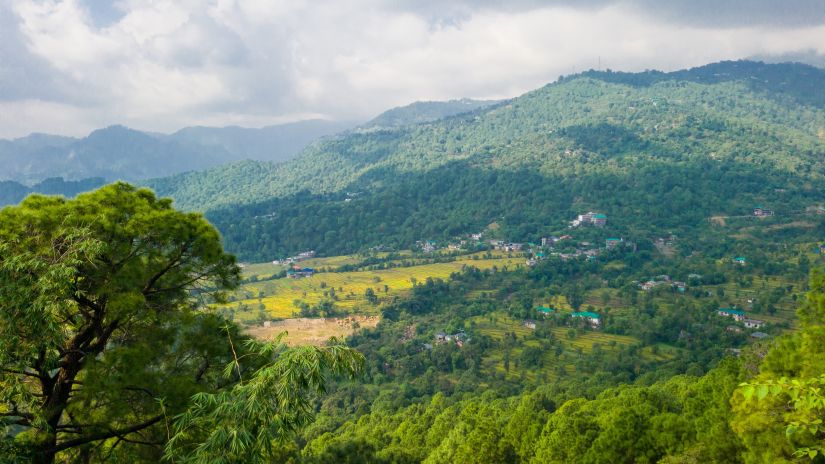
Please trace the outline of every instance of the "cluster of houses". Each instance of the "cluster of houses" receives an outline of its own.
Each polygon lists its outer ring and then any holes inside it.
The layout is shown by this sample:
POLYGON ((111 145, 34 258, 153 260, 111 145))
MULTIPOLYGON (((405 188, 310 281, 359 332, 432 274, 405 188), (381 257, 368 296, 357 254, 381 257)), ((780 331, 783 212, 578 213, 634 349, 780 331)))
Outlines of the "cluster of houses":
POLYGON ((469 338, 463 329, 453 334, 448 334, 442 331, 435 334, 435 343, 438 344, 453 342, 459 347, 462 347, 465 342, 469 340, 469 338))
POLYGON ((748 318, 743 310, 731 308, 721 308, 716 311, 718 315, 731 318, 738 322, 741 322, 746 328, 755 329, 761 328, 765 323, 764 321, 756 319, 748 318))
POLYGON ((688 286, 686 282, 680 281, 673 281, 669 275, 659 275, 647 281, 638 283, 641 290, 648 291, 652 290, 655 288, 664 285, 668 285, 673 288, 682 293, 684 293, 688 286))
MULTIPOLYGON (((589 311, 577 311, 569 314, 571 318, 583 320, 592 328, 596 329, 601 327, 601 315, 597 313, 589 311)), ((555 309, 543 306, 536 307, 536 312, 546 318, 555 313, 555 309)), ((528 319, 523 322, 523 326, 530 329, 536 329, 536 320, 528 319)))
POLYGON ((494 250, 509 252, 517 252, 521 251, 524 247, 524 243, 518 243, 506 242, 502 240, 490 240, 490 244, 494 250))
POLYGON ((298 255, 286 258, 283 260, 274 260, 273 264, 277 265, 281 265, 283 264, 287 265, 292 264, 309 259, 313 258, 317 255, 314 250, 309 250, 311 251, 306 251, 298 254, 298 255))
POLYGON ((585 225, 592 225, 598 227, 605 227, 607 220, 607 216, 600 213, 589 212, 587 213, 578 215, 577 218, 570 222, 570 227, 573 228, 585 225))

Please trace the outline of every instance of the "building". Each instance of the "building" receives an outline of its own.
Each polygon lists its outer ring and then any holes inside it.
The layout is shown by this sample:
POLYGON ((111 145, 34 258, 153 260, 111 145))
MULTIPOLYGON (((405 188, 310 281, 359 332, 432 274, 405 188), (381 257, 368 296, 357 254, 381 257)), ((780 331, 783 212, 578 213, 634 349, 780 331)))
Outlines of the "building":
POLYGON ((743 321, 745 318, 745 313, 743 310, 739 310, 730 308, 721 308, 716 312, 721 316, 730 317, 737 321, 743 321))
POLYGON ((742 257, 737 257, 733 259, 733 261, 734 263, 742 266, 746 265, 746 258, 742 257))
POLYGON ((310 268, 299 268, 295 267, 287 271, 287 277, 292 278, 301 278, 312 277, 315 273, 314 269, 310 268))
POLYGON ((607 238, 605 242, 607 250, 615 248, 621 244, 622 244, 623 240, 622 238, 607 238))
POLYGON ((663 282, 652 281, 654 280, 650 280, 648 281, 640 284, 640 288, 645 291, 649 291, 651 290, 662 283, 663 282))
POLYGON ((598 313, 587 311, 583 312, 575 312, 571 313, 571 317, 576 318, 581 318, 585 320, 591 327, 597 328, 601 326, 601 317, 598 313))
POLYGON ((431 253, 435 252, 437 248, 436 246, 436 242, 432 241, 426 241, 422 246, 422 251, 426 253, 431 253))
POLYGON ((752 338, 759 339, 764 339, 769 337, 769 334, 762 332, 760 332, 756 331, 758 332, 754 332, 750 335, 752 338))
POLYGON ((678 281, 674 281, 672 284, 679 292, 683 293, 686 291, 687 285, 685 282, 678 281))
POLYGON ((551 315, 555 312, 555 309, 548 307, 542 306, 540 306, 536 308, 537 313, 542 315, 545 318, 551 315))
POLYGON ((526 260, 526 265, 530 267, 532 267, 536 265, 538 261, 537 260, 536 258, 530 258, 526 260))
POLYGON ((761 328, 765 323, 764 321, 755 319, 750 319, 746 318, 742 320, 742 321, 746 328, 761 328))
POLYGON ((528 319, 523 322, 523 326, 530 329, 535 329, 536 327, 536 321, 528 319))
POLYGON ((760 206, 756 206, 758 207, 754 208, 753 215, 756 217, 764 217, 773 216, 773 213, 774 214, 772 210, 766 209, 760 206))
POLYGON ((589 212, 584 214, 579 214, 576 219, 570 222, 570 227, 578 227, 582 225, 593 225, 598 227, 602 227, 606 225, 607 220, 607 216, 600 213, 589 212))
POLYGON ((543 237, 541 240, 541 246, 544 247, 550 247, 554 245, 559 241, 561 240, 561 237, 552 236, 550 237, 543 237))
POLYGON ((482 237, 483 233, 474 233, 476 234, 471 234, 471 239, 475 241, 480 241, 482 237))
POLYGON ((819 248, 819 252, 824 255, 825 255, 825 244, 821 244, 819 248))

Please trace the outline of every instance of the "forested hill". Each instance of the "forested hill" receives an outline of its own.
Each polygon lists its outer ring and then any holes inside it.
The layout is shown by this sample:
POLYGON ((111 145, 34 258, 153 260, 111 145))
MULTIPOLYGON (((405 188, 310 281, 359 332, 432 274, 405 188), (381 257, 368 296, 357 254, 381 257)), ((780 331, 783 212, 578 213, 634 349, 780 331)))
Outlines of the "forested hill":
POLYGON ((825 168, 825 115, 820 89, 825 88, 825 71, 800 64, 769 65, 743 61, 718 63, 675 73, 632 73, 591 72, 566 78, 499 105, 429 123, 379 131, 350 133, 310 146, 297 160, 281 165, 247 162, 200 173, 191 173, 150 182, 161 195, 173 196, 181 207, 211 211, 209 216, 225 234, 228 248, 246 258, 289 252, 307 246, 330 252, 340 252, 380 243, 407 244, 414 240, 472 231, 497 220, 509 234, 531 237, 563 224, 576 211, 595 208, 626 219, 626 228, 648 225, 672 227, 716 213, 734 213, 757 204, 781 202, 783 208, 799 208, 822 197, 825 168), (346 201, 347 192, 358 195, 346 201))
POLYGON ((425 101, 417 102, 401 107, 394 108, 384 112, 370 121, 360 126, 361 129, 376 128, 390 128, 435 121, 452 116, 473 111, 500 103, 498 100, 475 100, 466 98, 441 102, 437 101, 425 101))

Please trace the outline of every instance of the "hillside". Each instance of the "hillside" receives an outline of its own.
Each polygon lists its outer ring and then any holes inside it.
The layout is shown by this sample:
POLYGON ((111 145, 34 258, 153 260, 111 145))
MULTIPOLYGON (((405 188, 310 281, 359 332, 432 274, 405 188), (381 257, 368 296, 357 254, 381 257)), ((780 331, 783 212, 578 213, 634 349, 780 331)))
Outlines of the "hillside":
POLYGON ((180 172, 200 170, 246 159, 280 162, 290 159, 315 140, 352 127, 353 123, 310 120, 255 129, 232 127, 219 128, 203 127, 188 127, 169 135, 142 132, 121 126, 113 126, 97 130, 82 139, 39 134, 13 140, 0 140, 0 160, 6 168, 0 175, 0 179, 32 184, 47 178, 61 176, 71 181, 91 177, 101 177, 109 181, 120 179, 134 180, 173 175, 180 172))
POLYGON ((496 100, 474 100, 466 98, 441 102, 433 101, 415 102, 409 105, 388 110, 363 125, 359 126, 360 130, 369 129, 391 128, 435 121, 460 114, 470 112, 500 103, 496 100))
POLYGON ((737 214, 763 203, 788 210, 797 210, 822 199, 825 168, 825 102, 815 88, 825 87, 825 71, 799 64, 768 65, 752 62, 725 62, 673 73, 635 73, 590 72, 564 79, 502 104, 429 123, 364 133, 348 133, 309 147, 297 160, 281 165, 248 162, 149 182, 160 194, 174 197, 180 207, 205 210, 225 235, 227 247, 247 259, 264 258, 309 248, 336 255, 379 244, 408 246, 416 240, 439 238, 480 230, 495 221, 511 239, 533 239, 560 227, 581 210, 604 210, 622 230, 657 230, 696 225, 713 214, 737 214))

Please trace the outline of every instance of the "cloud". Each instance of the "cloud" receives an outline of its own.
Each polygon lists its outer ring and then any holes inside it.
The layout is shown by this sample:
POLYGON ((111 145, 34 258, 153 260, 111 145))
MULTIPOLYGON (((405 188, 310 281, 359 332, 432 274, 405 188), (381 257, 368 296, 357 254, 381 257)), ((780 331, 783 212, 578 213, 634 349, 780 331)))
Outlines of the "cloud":
POLYGON ((35 131, 81 135, 99 126, 119 123, 146 130, 171 131, 190 124, 257 126, 310 117, 362 120, 390 107, 423 99, 511 97, 554 80, 560 75, 598 66, 631 71, 652 68, 670 70, 725 59, 799 52, 825 53, 825 6, 806 1, 756 2, 681 0, 666 2, 648 0, 516 1, 460 0, 455 2, 356 0, 349 1, 265 0, 122 0, 112 3, 99 0, 0 1, 0 137, 20 136, 35 131))

